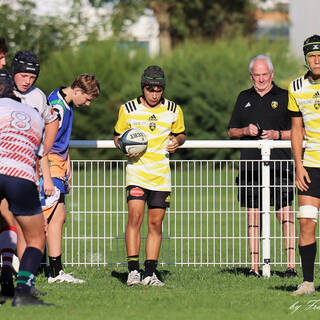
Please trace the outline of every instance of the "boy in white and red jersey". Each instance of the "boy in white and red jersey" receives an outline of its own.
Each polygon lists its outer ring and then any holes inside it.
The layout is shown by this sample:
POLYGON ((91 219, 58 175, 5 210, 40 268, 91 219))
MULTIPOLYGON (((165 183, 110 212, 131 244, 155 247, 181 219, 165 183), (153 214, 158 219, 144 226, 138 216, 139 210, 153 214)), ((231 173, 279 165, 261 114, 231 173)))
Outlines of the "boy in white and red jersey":
POLYGON ((35 183, 36 179, 34 167, 37 157, 42 155, 42 147, 44 126, 44 122, 40 114, 35 109, 16 101, 13 92, 13 83, 11 75, 6 70, 0 70, 0 200, 5 198, 8 202, 9 208, 16 218, 24 234, 27 246, 21 260, 18 274, 17 285, 12 303, 13 306, 39 305, 45 304, 36 297, 30 293, 31 288, 35 281, 35 275, 38 269, 43 253, 45 240, 44 221, 37 188, 35 183))
MULTIPOLYGON (((44 154, 47 154, 54 142, 58 129, 59 124, 57 115, 47 101, 45 94, 38 88, 34 86, 40 71, 40 65, 39 60, 35 54, 29 51, 20 51, 14 57, 11 64, 12 75, 14 83, 14 94, 25 104, 37 109, 45 122, 44 154)), ((15 252, 21 260, 26 244, 22 233, 12 214, 8 209, 8 205, 5 199, 1 202, 0 208, 1 212, 0 219, 0 253, 4 262, 4 267, 1 272, 0 282, 1 286, 1 295, 7 298, 12 298, 14 294, 13 278, 12 275, 13 271, 12 260, 15 252)), ((46 195, 52 195, 55 190, 54 186, 50 178, 50 173, 44 180, 44 188, 46 195)))

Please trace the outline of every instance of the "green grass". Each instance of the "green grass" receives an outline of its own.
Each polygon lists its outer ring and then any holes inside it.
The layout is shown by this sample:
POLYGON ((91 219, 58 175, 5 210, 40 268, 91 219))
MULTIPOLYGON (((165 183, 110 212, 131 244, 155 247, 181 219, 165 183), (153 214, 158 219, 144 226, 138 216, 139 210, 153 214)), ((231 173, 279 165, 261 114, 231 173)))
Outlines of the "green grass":
MULTIPOLYGON (((37 287, 48 293, 44 300, 56 304, 52 307, 33 307, 13 309, 8 302, 0 308, 1 319, 28 319, 32 320, 59 319, 153 319, 240 319, 248 320, 271 319, 318 319, 320 310, 306 310, 311 300, 319 296, 294 298, 290 294, 302 280, 302 272, 298 267, 299 279, 285 279, 281 276, 286 266, 283 240, 278 238, 281 234, 280 225, 271 213, 271 265, 272 275, 270 279, 247 278, 245 274, 249 259, 246 235, 247 231, 244 212, 239 206, 236 198, 237 188, 233 184, 234 178, 230 170, 214 171, 214 164, 205 165, 200 169, 191 164, 187 175, 185 168, 178 167, 177 174, 173 176, 173 202, 164 220, 163 241, 159 259, 159 272, 166 285, 161 288, 138 287, 128 288, 125 284, 126 277, 124 232, 127 212, 125 199, 123 171, 120 164, 119 177, 115 176, 110 167, 96 163, 92 165, 93 170, 84 174, 83 164, 79 176, 74 169, 73 192, 67 198, 68 211, 67 226, 64 238, 63 258, 68 272, 73 271, 75 276, 87 280, 84 285, 60 284, 49 285, 43 275, 38 278, 37 287), (300 306, 298 311, 293 312, 293 305, 300 306), (187 181, 190 187, 184 187, 187 181), (86 262, 87 267, 82 266, 86 262)), ((147 229, 145 222, 142 228, 143 249, 147 229)), ((319 284, 318 265, 315 266, 316 284, 319 284)), ((143 262, 144 256, 142 248, 140 256, 143 262)), ((298 252, 295 261, 299 261, 298 252)))
MULTIPOLYGON (((244 274, 245 269, 237 268, 203 267, 159 267, 159 272, 165 283, 165 287, 128 287, 124 284, 127 274, 125 268, 107 267, 102 268, 77 268, 73 270, 75 275, 86 280, 86 284, 48 284, 43 276, 38 277, 37 287, 41 290, 48 292, 43 301, 56 304, 51 307, 34 307, 12 308, 9 301, 0 307, 1 319, 45 320, 66 319, 75 320, 90 319, 150 319, 154 320, 161 319, 235 319, 239 320, 282 319, 298 320, 307 319, 318 319, 320 310, 305 310, 311 301, 320 297, 318 292, 315 296, 293 297, 290 294, 301 280, 301 270, 298 268, 300 279, 286 279, 281 277, 282 269, 277 268, 269 279, 247 278, 244 274), (293 313, 293 304, 300 305, 300 309, 293 313)), ((320 282, 316 271, 316 285, 320 282)))

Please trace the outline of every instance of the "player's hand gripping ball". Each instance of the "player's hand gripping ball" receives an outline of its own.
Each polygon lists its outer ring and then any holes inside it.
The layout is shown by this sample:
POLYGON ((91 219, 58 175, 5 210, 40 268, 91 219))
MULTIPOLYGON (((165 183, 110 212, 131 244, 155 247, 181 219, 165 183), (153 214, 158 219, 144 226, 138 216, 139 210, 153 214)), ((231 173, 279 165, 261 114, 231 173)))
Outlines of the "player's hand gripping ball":
POLYGON ((132 128, 125 131, 119 136, 118 143, 121 150, 124 154, 137 154, 142 152, 146 150, 147 146, 148 143, 146 134, 140 129, 138 128, 132 128))

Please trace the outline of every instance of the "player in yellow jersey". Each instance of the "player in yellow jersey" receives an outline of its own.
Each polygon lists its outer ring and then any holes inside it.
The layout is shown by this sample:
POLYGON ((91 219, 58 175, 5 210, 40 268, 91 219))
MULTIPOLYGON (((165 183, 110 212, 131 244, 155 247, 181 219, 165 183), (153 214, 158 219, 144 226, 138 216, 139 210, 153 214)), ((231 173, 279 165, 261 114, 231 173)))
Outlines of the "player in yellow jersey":
POLYGON ((305 40, 303 48, 306 64, 309 71, 304 75, 291 82, 289 89, 289 110, 292 116, 292 129, 291 140, 296 169, 296 185, 298 189, 299 210, 298 217, 300 225, 299 246, 304 280, 293 293, 294 296, 305 294, 313 294, 315 291, 314 282, 314 263, 317 251, 315 233, 320 203, 320 99, 320 35, 313 35, 305 40), (305 135, 306 145, 303 158, 303 139, 305 135))
POLYGON ((161 286, 165 284, 157 278, 156 270, 162 238, 162 222, 164 218, 166 208, 170 206, 171 179, 169 161, 169 153, 174 153, 185 141, 185 129, 183 113, 179 106, 163 97, 165 86, 165 76, 163 70, 158 66, 150 66, 144 70, 141 80, 142 95, 120 106, 118 120, 115 126, 114 139, 116 147, 118 147, 118 137, 124 131, 130 128, 140 128, 148 137, 148 147, 146 151, 140 154, 128 154, 128 161, 126 169, 126 181, 128 208, 128 221, 125 234, 127 251, 127 257, 129 273, 127 281, 128 286, 139 284, 155 286, 161 286), (139 271, 139 255, 141 239, 140 230, 144 215, 146 202, 148 206, 148 233, 146 243, 146 250, 145 271, 142 278, 139 271))

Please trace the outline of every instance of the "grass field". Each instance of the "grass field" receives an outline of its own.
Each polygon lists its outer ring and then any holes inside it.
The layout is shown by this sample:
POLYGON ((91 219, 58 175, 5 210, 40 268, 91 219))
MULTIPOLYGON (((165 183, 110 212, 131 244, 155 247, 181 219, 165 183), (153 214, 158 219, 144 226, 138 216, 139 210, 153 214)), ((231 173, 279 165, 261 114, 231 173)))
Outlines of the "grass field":
MULTIPOLYGON (((316 296, 293 297, 289 294, 301 280, 301 270, 298 268, 300 279, 286 279, 282 277, 282 269, 276 269, 270 279, 258 278, 249 278, 244 275, 247 269, 235 268, 206 267, 159 267, 160 275, 165 282, 165 287, 127 287, 124 282, 127 275, 125 268, 82 268, 73 270, 75 275, 86 280, 86 284, 48 284, 43 276, 38 277, 37 287, 47 293, 43 300, 56 305, 49 307, 31 307, 13 308, 9 301, 0 307, 1 319, 45 320, 66 319, 74 320, 93 319, 185 319, 257 320, 262 319, 288 319, 292 320, 313 319, 320 319, 320 287, 316 296)), ((319 285, 319 277, 316 271, 316 285, 319 285)))
MULTIPOLYGON (((271 265, 272 275, 270 279, 246 277, 249 258, 248 253, 247 224, 243 210, 239 208, 233 170, 215 169, 212 162, 202 165, 188 164, 188 168, 177 167, 173 176, 174 199, 164 221, 164 237, 159 260, 159 272, 166 285, 160 289, 140 286, 128 288, 125 284, 126 277, 124 232, 126 221, 126 208, 122 164, 117 165, 118 175, 114 175, 115 167, 94 163, 90 169, 91 164, 81 164, 80 170, 74 170, 73 191, 67 198, 68 211, 67 228, 64 237, 63 259, 66 264, 66 272, 73 271, 76 277, 87 280, 84 285, 58 284, 48 284, 43 274, 38 277, 37 288, 48 293, 43 299, 56 305, 51 307, 38 307, 12 308, 9 301, 0 307, 1 319, 20 319, 41 320, 68 319, 72 320, 93 319, 228 319, 244 320, 275 319, 316 319, 320 318, 319 257, 318 253, 315 274, 318 293, 314 296, 296 298, 289 295, 302 280, 302 270, 298 267, 299 279, 286 279, 282 277, 286 265, 284 248, 279 225, 272 212, 271 217, 271 265)), ((145 238, 147 228, 145 223, 141 231, 145 238)), ((141 261, 145 258, 141 249, 141 261)), ((298 252, 295 260, 299 261, 298 252)))

